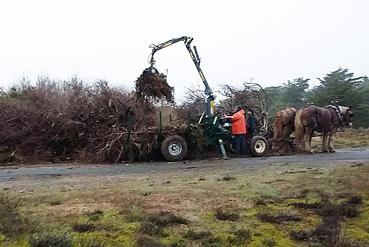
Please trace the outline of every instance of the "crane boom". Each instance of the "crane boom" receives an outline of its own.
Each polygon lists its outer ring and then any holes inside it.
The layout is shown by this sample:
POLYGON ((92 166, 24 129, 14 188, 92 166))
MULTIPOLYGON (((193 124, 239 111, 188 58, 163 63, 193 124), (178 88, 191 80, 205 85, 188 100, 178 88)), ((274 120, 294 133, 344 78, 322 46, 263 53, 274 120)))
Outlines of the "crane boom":
POLYGON ((191 44, 193 40, 193 37, 183 36, 182 37, 169 40, 165 42, 156 45, 154 44, 149 47, 153 49, 152 50, 150 58, 150 64, 152 69, 155 65, 155 61, 154 56, 156 52, 162 49, 181 41, 183 41, 199 74, 202 81, 205 87, 205 93, 207 97, 206 100, 206 104, 205 111, 206 115, 213 115, 215 112, 215 105, 214 100, 215 100, 212 89, 211 89, 200 66, 201 60, 198 53, 196 46, 191 47, 193 46, 191 44))

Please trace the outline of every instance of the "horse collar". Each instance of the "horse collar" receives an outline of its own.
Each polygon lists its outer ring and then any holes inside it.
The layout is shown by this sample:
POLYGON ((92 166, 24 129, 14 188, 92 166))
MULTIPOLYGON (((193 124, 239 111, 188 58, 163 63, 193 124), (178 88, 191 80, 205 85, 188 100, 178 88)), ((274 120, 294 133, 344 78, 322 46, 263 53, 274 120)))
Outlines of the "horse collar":
POLYGON ((339 120, 339 125, 342 126, 343 126, 343 121, 341 113, 342 113, 340 107, 341 106, 335 105, 335 109, 337 116, 339 120))

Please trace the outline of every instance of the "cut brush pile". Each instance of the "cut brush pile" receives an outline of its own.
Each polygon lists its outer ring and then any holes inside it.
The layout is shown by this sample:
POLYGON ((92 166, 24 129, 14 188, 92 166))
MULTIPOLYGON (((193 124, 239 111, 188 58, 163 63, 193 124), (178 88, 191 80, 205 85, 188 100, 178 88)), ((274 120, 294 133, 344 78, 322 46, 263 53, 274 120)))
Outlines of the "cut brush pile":
POLYGON ((4 93, 0 98, 0 163, 35 161, 48 161, 52 162, 79 159, 83 160, 106 161, 110 162, 118 159, 124 159, 122 150, 129 130, 137 130, 154 125, 153 105, 145 101, 137 101, 135 94, 119 89, 110 88, 106 81, 99 81, 93 86, 88 86, 81 81, 77 79, 61 83, 56 83, 47 79, 39 79, 35 87, 26 83, 17 88, 13 88, 8 92, 4 93))
POLYGON ((174 88, 168 85, 166 76, 164 74, 160 73, 154 68, 146 68, 142 73, 136 81, 136 90, 137 98, 147 100, 145 101, 151 100, 156 102, 164 100, 170 103, 174 103, 174 88))

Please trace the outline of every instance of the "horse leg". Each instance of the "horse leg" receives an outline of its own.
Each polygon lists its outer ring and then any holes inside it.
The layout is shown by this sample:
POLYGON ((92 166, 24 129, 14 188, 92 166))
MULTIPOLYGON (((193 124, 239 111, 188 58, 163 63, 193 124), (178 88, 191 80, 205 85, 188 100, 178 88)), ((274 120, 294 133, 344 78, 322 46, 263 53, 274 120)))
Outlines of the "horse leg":
POLYGON ((314 131, 310 128, 306 128, 305 137, 305 151, 311 153, 315 152, 314 151, 313 149, 312 151, 311 144, 311 140, 313 132, 314 131))
POLYGON ((322 152, 328 152, 328 146, 327 142, 328 138, 328 134, 327 132, 323 132, 322 135, 323 135, 322 146, 322 152))
POLYGON ((298 126, 295 127, 295 136, 294 143, 296 143, 299 150, 304 150, 304 134, 303 127, 298 125, 298 126))
POLYGON ((306 147, 305 134, 306 136, 305 130, 303 130, 301 135, 300 138, 299 142, 300 146, 300 149, 304 151, 306 151, 306 147))
POLYGON ((335 140, 335 134, 337 133, 333 132, 330 132, 329 135, 329 139, 328 144, 329 152, 331 152, 331 153, 335 152, 334 142, 335 140))
POLYGON ((311 143, 314 131, 312 128, 311 131, 309 138, 309 141, 310 153, 315 153, 315 150, 311 147, 311 143))

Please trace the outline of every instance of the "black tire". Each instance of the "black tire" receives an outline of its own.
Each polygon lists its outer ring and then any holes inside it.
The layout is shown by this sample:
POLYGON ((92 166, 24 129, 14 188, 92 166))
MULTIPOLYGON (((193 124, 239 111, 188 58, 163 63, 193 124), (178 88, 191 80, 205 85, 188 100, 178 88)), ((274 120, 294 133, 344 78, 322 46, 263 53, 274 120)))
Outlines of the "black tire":
POLYGON ((251 138, 250 143, 250 149, 252 156, 259 157, 263 156, 267 153, 269 148, 269 144, 266 138, 262 136, 255 136, 251 138))
POLYGON ((164 158, 168 161, 180 161, 184 159, 187 155, 187 144, 185 140, 182 137, 177 135, 172 135, 174 136, 169 136, 165 138, 163 142, 161 144, 161 152, 164 158))

